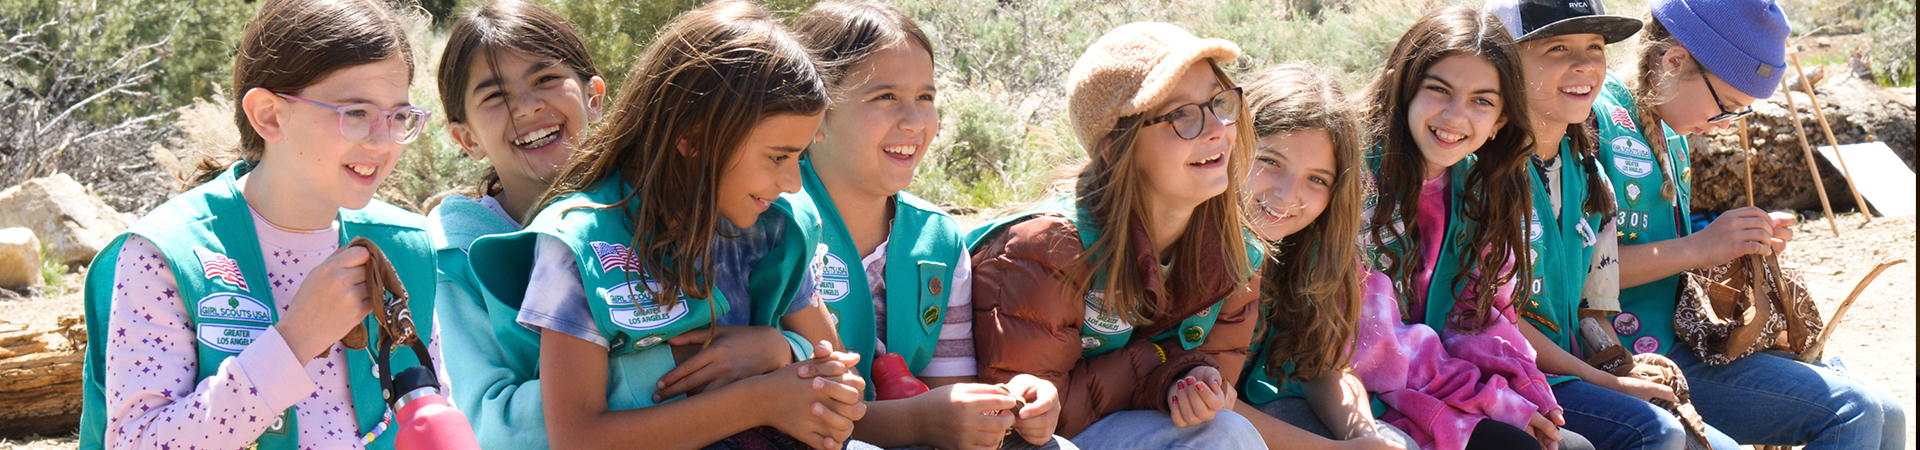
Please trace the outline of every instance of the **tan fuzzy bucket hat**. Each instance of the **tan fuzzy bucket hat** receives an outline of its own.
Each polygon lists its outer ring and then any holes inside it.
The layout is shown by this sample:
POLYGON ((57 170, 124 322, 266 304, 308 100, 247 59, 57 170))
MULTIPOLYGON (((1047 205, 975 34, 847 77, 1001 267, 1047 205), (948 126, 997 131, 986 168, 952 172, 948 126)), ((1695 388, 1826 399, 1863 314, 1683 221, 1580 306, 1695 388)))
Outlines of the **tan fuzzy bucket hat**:
POLYGON ((1118 27, 1102 36, 1076 62, 1068 75, 1069 113, 1076 137, 1090 156, 1101 138, 1110 132, 1121 117, 1142 113, 1164 100, 1189 64, 1205 59, 1223 64, 1240 56, 1241 50, 1236 44, 1222 39, 1201 39, 1173 24, 1157 22, 1137 22, 1118 27))

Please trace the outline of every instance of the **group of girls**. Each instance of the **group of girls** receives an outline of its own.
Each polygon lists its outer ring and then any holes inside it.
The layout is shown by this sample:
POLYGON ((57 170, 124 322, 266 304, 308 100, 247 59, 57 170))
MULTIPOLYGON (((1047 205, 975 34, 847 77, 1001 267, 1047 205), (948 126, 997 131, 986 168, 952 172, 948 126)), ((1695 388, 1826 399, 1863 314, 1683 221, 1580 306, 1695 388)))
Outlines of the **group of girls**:
POLYGON ((447 136, 490 170, 475 186, 441 198, 425 218, 371 199, 407 143, 428 132, 430 113, 409 103, 415 55, 395 13, 376 0, 266 0, 241 38, 233 66, 238 154, 203 161, 190 189, 150 212, 93 262, 87 285, 88 346, 83 448, 392 448, 394 432, 380 373, 428 363, 485 448, 1339 448, 1400 449, 1525 448, 1682 449, 1689 438, 1675 417, 1647 400, 1676 398, 1670 388, 1588 367, 1577 320, 1601 316, 1632 352, 1665 354, 1684 369, 1712 449, 1748 444, 1900 449, 1905 414, 1885 390, 1830 369, 1764 353, 1713 367, 1672 341, 1676 272, 1785 248, 1793 218, 1750 208, 1728 212, 1701 231, 1687 228, 1687 134, 1717 131, 1771 93, 1782 77, 1787 20, 1770 0, 1655 0, 1643 19, 1608 15, 1593 1, 1493 0, 1482 11, 1450 5, 1426 14, 1397 42, 1373 82, 1351 97, 1311 64, 1263 69, 1242 86, 1224 68, 1241 48, 1163 23, 1128 23, 1094 41, 1067 75, 1069 122, 1086 164, 1046 197, 970 230, 906 189, 940 128, 933 41, 890 5, 824 2, 784 24, 751 2, 718 1, 680 15, 632 63, 615 99, 577 31, 552 11, 521 0, 495 0, 462 13, 437 64, 447 136), (387 261, 397 270, 430 356, 344 346, 357 324, 376 334, 367 266, 387 261), (1606 71, 1605 47, 1639 33, 1643 43, 1627 82, 1606 71), (385 258, 345 241, 370 237, 385 258))

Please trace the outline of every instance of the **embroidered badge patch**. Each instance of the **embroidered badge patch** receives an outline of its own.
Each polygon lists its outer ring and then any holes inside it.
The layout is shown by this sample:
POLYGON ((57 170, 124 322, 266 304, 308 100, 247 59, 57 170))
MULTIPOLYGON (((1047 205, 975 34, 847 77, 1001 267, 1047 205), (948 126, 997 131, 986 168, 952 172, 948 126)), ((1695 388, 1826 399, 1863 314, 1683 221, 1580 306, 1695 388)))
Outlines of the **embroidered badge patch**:
POLYGON ((196 335, 201 343, 218 350, 230 353, 239 353, 256 340, 265 334, 266 326, 251 326, 211 323, 202 323, 197 326, 196 335))
POLYGON ((629 330, 642 331, 654 330, 664 327, 685 316, 689 313, 688 303, 692 300, 683 297, 671 307, 665 307, 657 303, 653 293, 658 289, 657 284, 649 280, 627 282, 608 290, 605 295, 610 305, 610 317, 616 326, 629 330))
POLYGON ((642 272, 642 266, 636 256, 626 245, 601 241, 590 242, 590 248, 593 250, 603 272, 614 272, 618 270, 636 273, 642 272))
POLYGON ((1637 334, 1641 327, 1641 324, 1637 315, 1630 312, 1623 312, 1616 315, 1612 321, 1616 333, 1623 337, 1637 334))
POLYGON ((244 277, 236 261, 222 254, 203 248, 195 248, 195 253, 199 260, 206 278, 226 283, 244 290, 250 290, 244 277))
POLYGON ((1630 131, 1637 132, 1637 128, 1634 123, 1632 115, 1626 110, 1616 105, 1608 105, 1608 117, 1609 121, 1630 131))
POLYGON ((1633 347, 1636 354, 1657 352, 1661 345, 1660 340, 1652 336, 1642 336, 1634 341, 1633 347))
POLYGON ((255 299, 242 295, 230 293, 217 293, 208 296, 198 301, 196 307, 198 316, 203 319, 212 319, 253 322, 267 324, 272 322, 272 313, 265 304, 255 299))
POLYGON ((850 294, 851 283, 849 277, 849 269, 842 259, 830 253, 824 253, 816 261, 815 273, 821 274, 815 290, 824 301, 833 302, 841 300, 850 294))
POLYGON ((1104 292, 1095 291, 1087 294, 1086 301, 1085 324, 1086 328, 1101 334, 1112 335, 1131 331, 1133 326, 1117 315, 1109 315, 1104 312, 1104 292))
POLYGON ((1620 136, 1609 142, 1613 152, 1612 161, 1616 169, 1627 176, 1634 178, 1644 177, 1653 173, 1655 168, 1652 151, 1644 142, 1631 136, 1620 136))

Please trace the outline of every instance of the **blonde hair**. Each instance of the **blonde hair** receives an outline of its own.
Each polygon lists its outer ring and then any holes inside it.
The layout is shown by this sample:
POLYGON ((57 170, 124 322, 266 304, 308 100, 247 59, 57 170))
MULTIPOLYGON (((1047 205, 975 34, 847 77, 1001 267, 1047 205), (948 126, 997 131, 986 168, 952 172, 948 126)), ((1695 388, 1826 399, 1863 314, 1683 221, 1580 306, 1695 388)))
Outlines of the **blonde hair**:
MULTIPOLYGON (((1640 123, 1640 132, 1654 155, 1662 173, 1669 171, 1668 147, 1661 119, 1658 114, 1656 106, 1669 100, 1658 93, 1660 84, 1666 81, 1666 76, 1674 73, 1661 69, 1663 56, 1672 49, 1682 45, 1650 11, 1642 16, 1644 24, 1639 36, 1640 40, 1635 53, 1637 64, 1633 85, 1630 90, 1633 101, 1637 108, 1636 118, 1640 123)), ((1671 183, 1676 183, 1680 180, 1672 180, 1668 183, 1664 183, 1660 193, 1667 202, 1677 201, 1677 190, 1669 187, 1671 183)), ((1670 179, 1675 174, 1666 174, 1670 179)))
MULTIPOLYGON (((1090 289, 1096 274, 1105 277, 1104 309, 1110 314, 1114 314, 1135 325, 1152 324, 1151 318, 1167 314, 1145 300, 1145 287, 1133 264, 1142 252, 1154 252, 1152 248, 1134 248, 1132 237, 1137 228, 1146 227, 1145 179, 1134 157, 1136 140, 1146 118, 1144 113, 1119 118, 1114 126, 1089 153, 1091 157, 1074 178, 1075 202, 1087 211, 1088 216, 1101 230, 1100 237, 1075 259, 1073 281, 1065 286, 1077 295, 1090 289)), ((1209 257, 1223 258, 1236 277, 1237 289, 1244 289, 1251 274, 1251 263, 1244 249, 1245 218, 1241 215, 1239 198, 1253 141, 1251 121, 1242 119, 1234 125, 1238 137, 1228 156, 1228 187, 1224 193, 1197 205, 1180 238, 1169 248, 1171 260, 1181 262, 1174 264, 1169 279, 1199 280, 1196 262, 1209 257), (1201 242, 1207 235, 1215 238, 1208 242, 1201 242)), ((1229 76, 1211 59, 1207 64, 1224 89, 1235 87, 1229 76)), ((1240 117, 1248 117, 1243 105, 1240 117)))

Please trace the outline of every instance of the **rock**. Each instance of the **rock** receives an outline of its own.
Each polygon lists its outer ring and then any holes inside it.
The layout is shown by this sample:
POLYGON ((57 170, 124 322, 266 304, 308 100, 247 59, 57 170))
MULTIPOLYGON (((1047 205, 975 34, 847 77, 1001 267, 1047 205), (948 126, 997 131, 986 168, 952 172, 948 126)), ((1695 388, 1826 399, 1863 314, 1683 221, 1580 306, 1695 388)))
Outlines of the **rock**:
MULTIPOLYGON (((1819 210, 1821 206, 1801 145, 1795 135, 1787 108, 1789 94, 1797 108, 1799 122, 1810 146, 1816 147, 1829 145, 1804 91, 1781 91, 1752 105, 1756 113, 1748 116, 1756 206, 1771 210, 1819 210)), ((1822 108, 1837 140, 1844 145, 1878 140, 1886 143, 1911 171, 1915 166, 1915 103, 1910 90, 1891 90, 1853 77, 1826 77, 1826 83, 1816 84, 1822 108)), ((1716 135, 1691 137, 1694 193, 1691 208, 1697 212, 1727 210, 1747 205, 1743 179, 1746 169, 1735 129, 1716 135)), ((1858 209, 1839 167, 1817 156, 1813 157, 1835 212, 1858 209)))
POLYGON ((50 248, 48 256, 63 264, 84 265, 116 236, 125 230, 135 217, 114 210, 65 173, 57 173, 51 176, 33 179, 0 192, 0 227, 24 227, 34 230, 50 248))
POLYGON ((41 264, 40 243, 32 230, 21 227, 0 229, 0 288, 12 290, 21 290, 43 284, 40 272, 41 264))
POLYGON ((1814 66, 1805 70, 1806 76, 1804 80, 1796 73, 1790 71, 1786 76, 1788 83, 1788 88, 1795 90, 1802 90, 1806 80, 1810 80, 1817 85, 1824 77, 1824 71, 1823 66, 1814 66))

